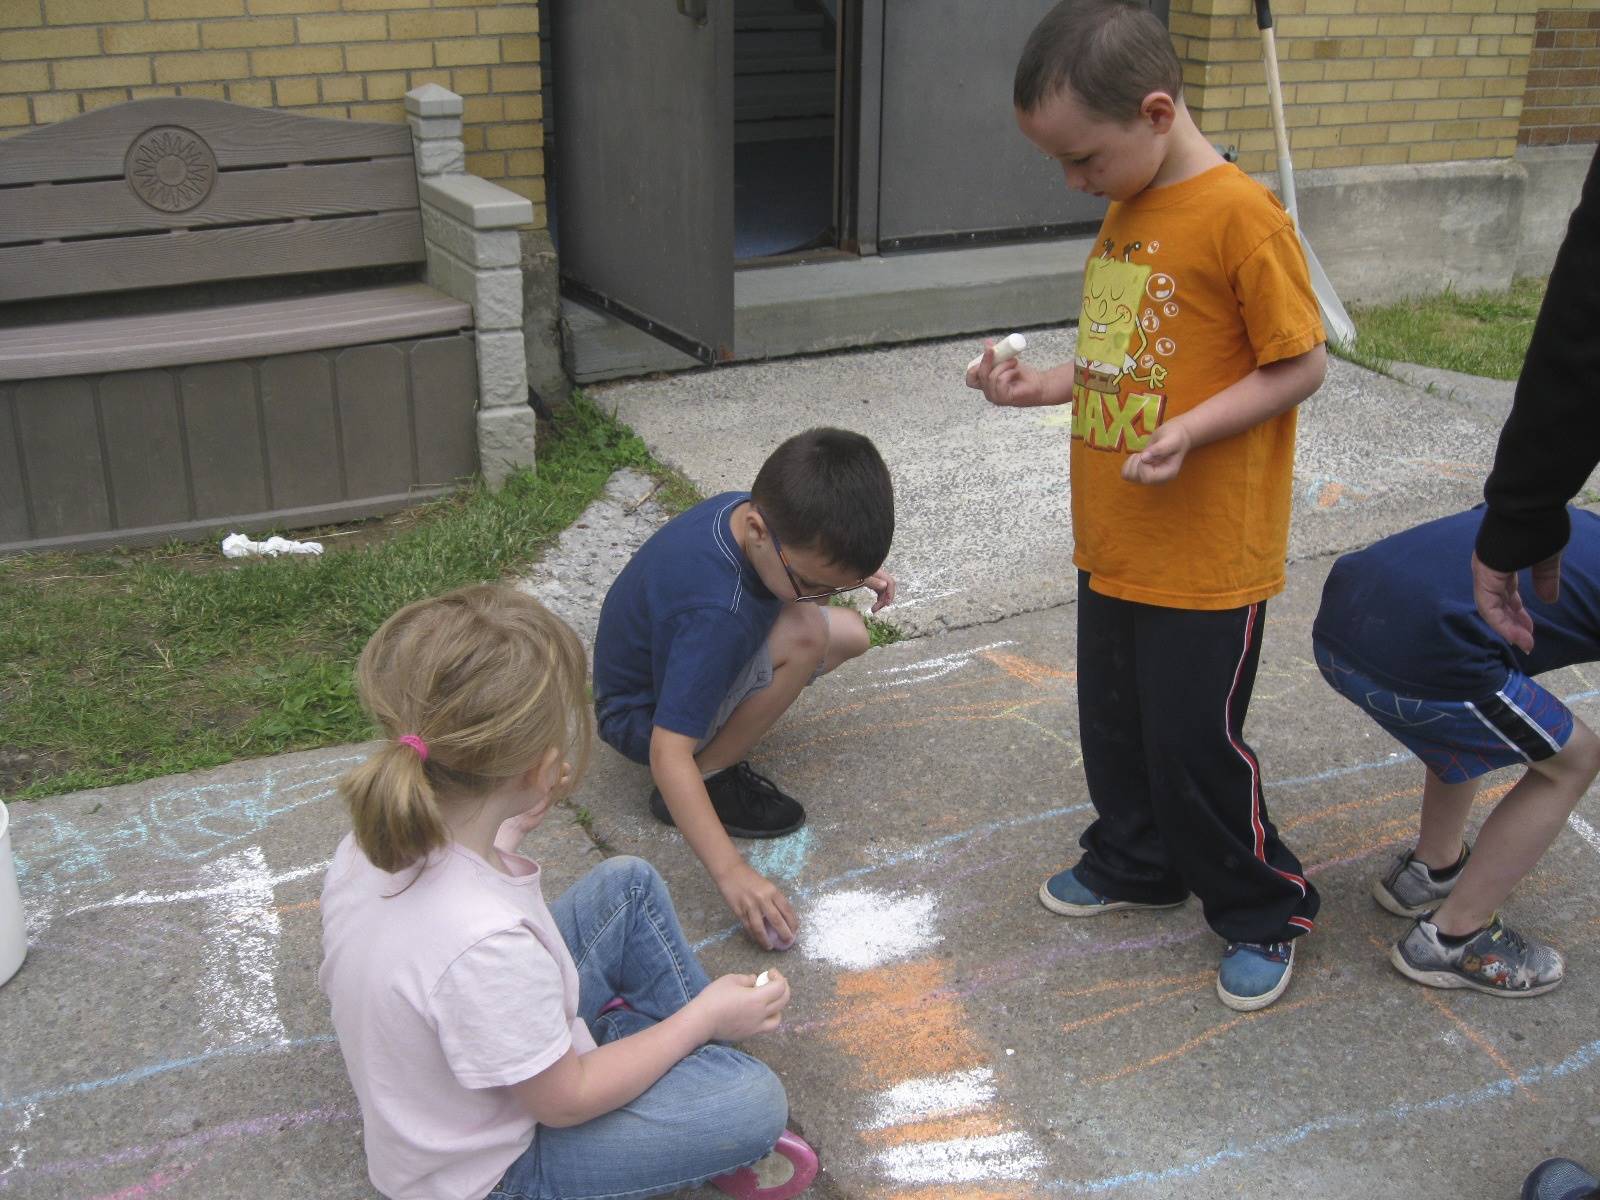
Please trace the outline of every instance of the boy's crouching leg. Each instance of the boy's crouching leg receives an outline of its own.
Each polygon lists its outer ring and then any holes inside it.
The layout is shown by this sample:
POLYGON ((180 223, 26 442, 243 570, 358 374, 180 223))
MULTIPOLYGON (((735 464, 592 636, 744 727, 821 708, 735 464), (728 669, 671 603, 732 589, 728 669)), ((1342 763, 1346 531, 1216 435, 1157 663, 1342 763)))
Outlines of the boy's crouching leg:
POLYGON ((1507 997, 1536 996, 1557 987, 1564 977, 1565 961, 1560 952, 1535 937, 1504 926, 1498 911, 1516 885, 1534 868, 1600 770, 1600 739, 1581 721, 1574 719, 1572 733, 1561 750, 1547 758, 1535 761, 1485 821, 1475 847, 1454 888, 1435 912, 1422 916, 1391 952, 1392 965, 1413 980, 1435 987, 1464 988, 1507 997))
POLYGON ((1531 763, 1521 779, 1504 797, 1483 824, 1477 842, 1457 884, 1435 913, 1435 922, 1446 935, 1462 935, 1485 926, 1552 843, 1587 788, 1600 772, 1600 738, 1582 721, 1574 718, 1571 735, 1558 753, 1531 763))
POLYGON ((827 673, 849 660, 862 655, 870 648, 870 635, 863 616, 854 609, 841 606, 830 606, 822 610, 827 634, 827 642, 820 673, 827 673))

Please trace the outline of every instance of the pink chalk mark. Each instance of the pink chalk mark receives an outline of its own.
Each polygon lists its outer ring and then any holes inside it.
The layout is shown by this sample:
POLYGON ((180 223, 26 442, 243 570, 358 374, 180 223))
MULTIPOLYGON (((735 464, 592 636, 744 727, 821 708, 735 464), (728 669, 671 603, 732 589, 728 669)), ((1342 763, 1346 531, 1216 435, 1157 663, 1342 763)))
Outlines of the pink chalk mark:
POLYGON ((104 1193, 93 1200, 140 1200, 140 1198, 157 1194, 191 1173, 199 1163, 183 1165, 173 1171, 159 1170, 143 1183, 135 1184, 111 1193, 104 1193))
MULTIPOLYGON (((273 1114, 233 1122, 154 1144, 127 1147, 93 1158, 29 1165, 0 1176, 0 1193, 22 1184, 27 1177, 78 1174, 102 1170, 159 1156, 174 1156, 197 1150, 205 1150, 223 1142, 250 1138, 323 1124, 334 1124, 358 1120, 356 1109, 330 1105, 302 1112, 273 1114)), ((194 1169, 198 1162, 182 1168, 182 1175, 159 1171, 144 1183, 99 1197, 94 1200, 135 1200, 139 1197, 155 1194, 194 1169)))

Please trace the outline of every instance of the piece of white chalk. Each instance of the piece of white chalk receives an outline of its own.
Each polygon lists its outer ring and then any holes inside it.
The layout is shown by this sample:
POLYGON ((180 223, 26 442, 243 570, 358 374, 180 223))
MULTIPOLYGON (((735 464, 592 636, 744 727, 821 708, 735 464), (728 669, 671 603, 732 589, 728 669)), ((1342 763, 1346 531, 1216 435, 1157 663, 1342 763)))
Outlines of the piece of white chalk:
POLYGON ((764 970, 757 977, 754 986, 759 988, 766 985, 769 981, 769 973, 764 970))
MULTIPOLYGON (((996 343, 993 348, 995 364, 999 364, 1020 354, 1027 346, 1026 338, 1021 333, 1011 333, 996 343)), ((983 357, 981 353, 969 363, 966 370, 968 374, 982 364, 983 357)))

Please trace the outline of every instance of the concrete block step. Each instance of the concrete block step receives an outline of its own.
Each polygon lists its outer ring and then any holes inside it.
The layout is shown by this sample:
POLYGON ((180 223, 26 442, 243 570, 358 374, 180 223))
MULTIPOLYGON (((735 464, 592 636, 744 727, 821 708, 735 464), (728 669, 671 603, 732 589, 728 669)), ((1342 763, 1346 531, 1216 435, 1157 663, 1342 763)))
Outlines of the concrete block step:
MULTIPOLYGON (((745 361, 1007 328, 1028 328, 1077 320, 1083 271, 1093 239, 1064 240, 799 263, 740 270, 735 275, 735 360, 745 361)), ((564 357, 570 374, 580 383, 686 369, 701 365, 694 359, 615 318, 563 298, 564 357)), ((654 314, 669 323, 671 314, 654 314)))

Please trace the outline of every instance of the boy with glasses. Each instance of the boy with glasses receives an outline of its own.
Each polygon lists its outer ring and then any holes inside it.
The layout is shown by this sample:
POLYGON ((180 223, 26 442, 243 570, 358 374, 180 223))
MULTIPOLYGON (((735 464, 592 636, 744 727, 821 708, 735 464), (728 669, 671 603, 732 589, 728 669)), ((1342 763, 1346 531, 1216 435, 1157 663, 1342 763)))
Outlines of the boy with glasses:
POLYGON ((866 587, 876 593, 873 613, 893 601, 896 581, 880 569, 893 539, 893 484, 872 441, 849 431, 820 427, 787 439, 764 463, 750 492, 731 492, 710 498, 669 522, 643 545, 613 583, 602 608, 594 652, 595 713, 600 737, 625 757, 649 767, 656 784, 649 805, 655 818, 678 827, 753 940, 767 949, 788 948, 798 929, 797 915, 779 889, 746 864, 730 837, 771 838, 794 832, 806 821, 803 807, 750 767, 745 757, 811 680, 866 651, 870 641, 863 617, 853 609, 827 605, 829 597, 866 587))

